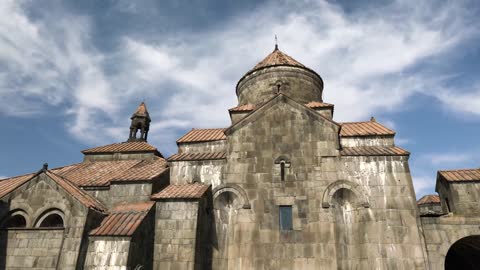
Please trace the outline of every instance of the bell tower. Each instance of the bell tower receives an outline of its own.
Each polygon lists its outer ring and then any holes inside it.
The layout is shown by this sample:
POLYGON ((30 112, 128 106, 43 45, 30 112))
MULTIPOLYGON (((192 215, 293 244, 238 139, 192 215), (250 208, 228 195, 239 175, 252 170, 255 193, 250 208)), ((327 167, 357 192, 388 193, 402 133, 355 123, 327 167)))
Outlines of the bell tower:
POLYGON ((136 141, 147 141, 148 132, 151 119, 149 115, 148 111, 144 102, 142 102, 136 110, 131 117, 131 121, 130 132, 128 140, 129 142, 136 141), (140 130, 139 138, 137 136, 140 130))

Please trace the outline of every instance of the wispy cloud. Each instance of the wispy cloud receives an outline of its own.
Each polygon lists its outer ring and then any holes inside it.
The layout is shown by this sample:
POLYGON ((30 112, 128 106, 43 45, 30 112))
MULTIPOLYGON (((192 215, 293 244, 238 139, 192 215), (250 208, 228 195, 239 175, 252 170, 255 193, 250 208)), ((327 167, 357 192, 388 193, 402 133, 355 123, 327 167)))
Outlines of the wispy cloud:
POLYGON ((421 156, 420 157, 421 160, 426 161, 430 163, 435 166, 454 166, 469 160, 472 158, 472 155, 468 153, 431 153, 429 154, 425 154, 421 156))

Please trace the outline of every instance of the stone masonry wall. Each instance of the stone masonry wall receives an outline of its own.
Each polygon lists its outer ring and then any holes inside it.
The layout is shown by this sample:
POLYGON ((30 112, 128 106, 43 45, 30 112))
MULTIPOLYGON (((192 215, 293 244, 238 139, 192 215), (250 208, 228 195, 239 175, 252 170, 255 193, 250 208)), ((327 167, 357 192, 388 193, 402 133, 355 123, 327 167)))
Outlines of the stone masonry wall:
MULTIPOLYGON (((228 251, 228 269, 333 269, 337 268, 333 230, 333 223, 328 212, 322 214, 319 188, 328 182, 313 181, 314 169, 321 160, 322 156, 338 156, 338 127, 299 105, 295 107, 280 101, 276 103, 255 113, 263 114, 227 136, 229 147, 229 154, 225 177, 225 184, 236 184, 245 191, 251 204, 252 209, 219 209, 220 213, 229 213, 230 217, 215 216, 216 221, 228 220, 227 224, 221 225, 216 228, 227 227, 226 232, 228 234, 226 246, 218 245, 228 251), (293 231, 279 231, 279 205, 291 205, 293 209, 293 231), (285 156, 292 162, 286 172, 285 181, 281 181, 278 166, 274 161, 281 156, 285 156)), ((228 208, 236 202, 232 202, 224 205, 228 208)), ((223 269, 218 265, 214 265, 214 269, 223 269)), ((216 252, 220 257, 223 252, 220 250, 216 252)), ((239 198, 230 197, 235 200, 239 198)))
POLYGON ((204 142, 192 143, 182 143, 178 145, 178 153, 199 153, 220 152, 225 152, 226 150, 226 141, 224 140, 221 140, 217 141, 204 142))
POLYGON ((173 269, 195 269, 195 252, 197 224, 198 208, 199 206, 198 201, 166 200, 168 201, 158 201, 156 204, 155 243, 154 241, 154 270, 173 269))
POLYGON ((134 183, 136 184, 130 183, 111 183, 109 194, 110 198, 109 205, 113 206, 121 202, 132 202, 145 201, 149 201, 152 193, 152 183, 134 183))
POLYGON ((150 211, 139 226, 133 235, 131 239, 128 262, 129 269, 135 269, 135 267, 140 266, 145 267, 142 269, 152 269, 153 265, 154 239, 155 241, 155 216, 156 210, 154 206, 150 211))
POLYGON ((386 137, 382 136, 379 136, 375 137, 351 137, 341 138, 341 143, 342 147, 350 147, 369 146, 394 146, 394 140, 393 136, 386 137))
MULTIPOLYGON (((227 136, 229 147, 228 163, 225 172, 225 184, 235 184, 245 191, 252 208, 235 210, 228 225, 228 269, 425 269, 424 251, 418 226, 416 202, 408 165, 408 157, 338 157, 338 128, 324 119, 317 118, 301 107, 274 100, 275 104, 256 113, 262 114, 249 122, 227 136), (279 208, 283 205, 291 205, 293 212, 293 230, 281 231, 279 227, 279 208), (273 161, 282 156, 286 156, 290 163, 284 181, 280 180, 278 165, 273 161), (348 193, 353 195, 342 196, 348 193)), ((222 218, 216 216, 216 222, 222 218)), ((221 269, 217 264, 214 269, 221 269)))
POLYGON ((7 269, 56 269, 60 250, 62 245, 64 230, 62 229, 33 229, 29 230, 21 229, 11 229, 0 232, 7 239, 6 246, 2 245, 2 249, 6 249, 4 254, 6 256, 0 256, 0 269, 7 269))
POLYGON ((426 203, 424 204, 418 205, 419 213, 422 216, 439 216, 443 214, 444 214, 442 207, 440 203, 426 203))
POLYGON ((480 235, 480 217, 468 217, 456 216, 451 214, 446 216, 436 217, 422 217, 421 219, 425 240, 430 268, 432 270, 443 270, 444 269, 445 258, 450 247, 457 241, 465 237, 473 235, 480 235))
MULTIPOLYGON (((480 183, 476 182, 472 182, 464 183, 460 182, 458 183, 454 183, 448 182, 449 195, 450 193, 449 199, 450 211, 455 214, 460 215, 471 216, 480 215, 480 183)), ((443 200, 446 197, 441 196, 443 200)), ((443 193, 440 195, 444 195, 443 193)))
POLYGON ((239 105, 248 104, 259 104, 270 99, 278 93, 277 87, 277 83, 282 84, 280 91, 284 94, 290 97, 299 103, 304 104, 313 101, 322 101, 323 81, 314 72, 301 68, 285 66, 277 66, 258 70, 242 78, 239 82, 237 90, 239 105))
POLYGON ((115 270, 123 269, 126 270, 128 265, 127 265, 130 247, 130 237, 90 237, 89 242, 86 260, 84 269, 87 270, 92 269, 115 270))
POLYGON ((180 161, 170 162, 171 177, 170 180, 172 184, 179 184, 192 183, 192 181, 200 182, 208 185, 211 184, 213 188, 221 184, 222 178, 223 173, 226 162, 225 160, 208 160, 204 161, 180 161))

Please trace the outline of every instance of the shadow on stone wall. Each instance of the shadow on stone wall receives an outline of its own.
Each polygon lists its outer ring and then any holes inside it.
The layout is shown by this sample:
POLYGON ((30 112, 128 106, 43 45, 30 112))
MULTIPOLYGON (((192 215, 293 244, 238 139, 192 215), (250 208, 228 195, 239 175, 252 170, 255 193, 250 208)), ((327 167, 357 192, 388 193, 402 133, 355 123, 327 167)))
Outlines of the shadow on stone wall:
POLYGON ((7 250, 8 236, 8 231, 3 229, 2 226, 5 219, 6 218, 9 211, 9 204, 5 202, 1 201, 0 202, 0 269, 5 269, 6 267, 7 250))

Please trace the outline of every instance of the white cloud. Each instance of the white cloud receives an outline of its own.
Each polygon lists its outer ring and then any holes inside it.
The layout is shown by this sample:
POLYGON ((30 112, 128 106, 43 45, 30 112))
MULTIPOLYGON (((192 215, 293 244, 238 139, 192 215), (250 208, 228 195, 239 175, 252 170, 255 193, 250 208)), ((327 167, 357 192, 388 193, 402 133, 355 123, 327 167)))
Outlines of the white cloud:
POLYGON ((425 195, 429 194, 433 194, 434 190, 435 190, 436 180, 434 175, 431 176, 417 175, 414 174, 412 177, 414 187, 417 198, 418 199, 425 195))
POLYGON ((443 103, 448 110, 459 111, 464 113, 476 115, 480 115, 480 86, 474 85, 470 90, 461 91, 458 89, 449 89, 445 88, 433 95, 437 98, 443 103))
MULTIPOLYGON (((445 88, 442 96, 429 92, 441 86, 429 78, 433 75, 420 71, 414 73, 410 70, 426 60, 455 50, 456 46, 468 39, 478 35, 467 9, 462 2, 453 1, 441 4, 434 2, 420 4, 416 1, 395 1, 387 6, 347 15, 339 6, 325 1, 289 1, 264 4, 246 14, 239 14, 217 28, 194 33, 178 33, 140 40, 127 35, 119 38, 121 45, 116 52, 99 51, 92 44, 90 32, 92 28, 88 17, 56 14, 51 21, 33 21, 27 17, 18 1, 2 1, 0 9, 0 38, 9 42, 0 42, 0 59, 6 66, 0 66, 0 94, 2 98, 0 113, 12 115, 31 115, 60 104, 65 104, 70 108, 65 112, 74 120, 67 125, 72 135, 88 144, 123 139, 128 127, 128 113, 135 108, 123 109, 125 104, 146 99, 153 119, 150 140, 157 145, 173 142, 178 135, 176 130, 188 127, 221 127, 229 124, 227 108, 235 105, 235 85, 239 78, 272 50, 274 33, 279 35, 280 49, 318 72, 325 80, 324 101, 336 104, 335 116, 338 121, 365 120, 379 111, 399 110, 408 98, 419 92, 437 96, 443 100, 452 98, 452 92, 445 88), (103 68, 105 63, 115 66, 115 71, 106 72, 103 68)), ((479 114, 476 94, 455 94, 456 103, 467 102, 467 106, 456 106, 458 110, 466 110, 479 114)), ((119 5, 127 10, 136 11, 136 5, 119 5)))
POLYGON ((472 155, 467 153, 431 153, 429 154, 425 154, 421 156, 420 155, 420 160, 426 161, 430 163, 435 166, 448 166, 448 167, 457 165, 463 163, 472 159, 472 155))
POLYGON ((98 127, 98 123, 91 125, 100 114, 110 116, 118 110, 117 95, 112 90, 111 86, 102 69, 103 56, 91 46, 89 22, 87 18, 76 16, 62 16, 52 11, 48 18, 40 21, 32 21, 25 13, 23 7, 24 1, 7 1, 0 2, 0 60, 6 65, 0 66, 0 94, 2 101, 0 108, 0 114, 19 116, 35 116, 55 107, 61 111, 56 113, 71 115, 67 125, 73 136, 86 141, 92 141, 96 138, 91 130, 98 127), (60 104, 67 104, 68 110, 61 109, 60 104))

